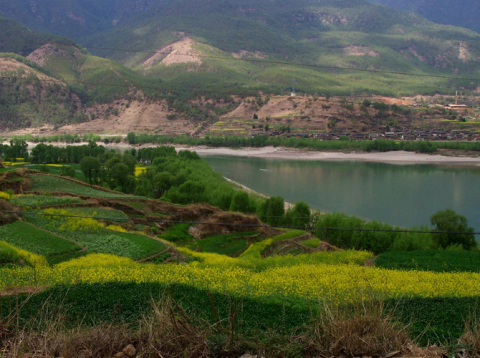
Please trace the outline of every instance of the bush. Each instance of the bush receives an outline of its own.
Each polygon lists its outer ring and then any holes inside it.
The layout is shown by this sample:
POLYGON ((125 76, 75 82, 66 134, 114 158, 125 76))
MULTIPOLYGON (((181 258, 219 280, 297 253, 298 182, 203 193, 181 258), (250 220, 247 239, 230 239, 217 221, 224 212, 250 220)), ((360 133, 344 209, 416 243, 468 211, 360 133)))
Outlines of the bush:
POLYGON ((468 250, 477 246, 473 232, 474 232, 473 228, 468 226, 468 221, 465 216, 456 213, 452 209, 447 209, 436 212, 430 219, 432 225, 434 225, 436 231, 444 232, 434 234, 434 239, 440 247, 445 248, 452 245, 461 245, 464 249, 468 250))

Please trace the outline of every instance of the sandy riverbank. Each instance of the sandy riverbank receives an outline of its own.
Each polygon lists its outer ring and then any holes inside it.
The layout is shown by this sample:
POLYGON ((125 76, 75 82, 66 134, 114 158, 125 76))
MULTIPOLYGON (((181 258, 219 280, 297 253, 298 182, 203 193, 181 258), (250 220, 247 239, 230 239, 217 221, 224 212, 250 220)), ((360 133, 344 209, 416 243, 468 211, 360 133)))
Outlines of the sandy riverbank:
POLYGON ((376 162, 406 164, 456 164, 480 166, 480 157, 456 156, 444 156, 436 154, 426 154, 402 151, 367 153, 362 153, 352 152, 348 153, 340 152, 327 152, 300 150, 276 147, 250 148, 235 149, 227 148, 214 148, 177 146, 176 150, 188 149, 196 152, 201 155, 218 155, 274 159, 308 160, 309 161, 355 161, 376 162))
MULTIPOLYGON (((218 155, 257 158, 270 159, 284 159, 314 161, 353 161, 376 162, 395 164, 444 164, 476 166, 480 166, 480 156, 475 157, 471 156, 448 156, 436 154, 427 154, 403 151, 379 152, 333 152, 306 150, 271 146, 258 148, 247 148, 235 149, 222 147, 218 148, 214 148, 203 146, 189 146, 177 145, 175 150, 188 150, 195 151, 201 155, 218 155)), ((99 141, 97 145, 102 145, 109 149, 126 150, 134 148, 137 149, 158 146, 149 144, 132 146, 126 143, 119 143, 105 144, 99 141)), ((82 145, 86 143, 77 143, 73 144, 63 143, 50 143, 57 146, 76 145, 82 145)), ((29 151, 38 143, 28 142, 29 151)))

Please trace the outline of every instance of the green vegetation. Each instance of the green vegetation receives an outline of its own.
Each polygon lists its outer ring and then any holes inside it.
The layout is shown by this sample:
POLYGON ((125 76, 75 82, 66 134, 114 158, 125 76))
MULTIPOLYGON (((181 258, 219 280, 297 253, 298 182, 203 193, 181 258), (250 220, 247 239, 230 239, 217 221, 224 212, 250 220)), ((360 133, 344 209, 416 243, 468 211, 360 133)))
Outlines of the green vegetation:
POLYGON ((8 225, 0 226, 0 236, 2 240, 16 247, 36 254, 43 255, 48 258, 61 254, 72 252, 80 250, 80 246, 70 241, 65 240, 61 237, 40 229, 21 221, 16 222, 8 225))
POLYGON ((49 192, 58 192, 89 196, 104 198, 121 198, 132 197, 119 193, 114 193, 97 189, 69 180, 47 175, 32 175, 31 177, 33 184, 32 191, 49 192))
POLYGON ((87 230, 83 231, 79 230, 74 233, 65 233, 63 234, 79 243, 88 249, 89 252, 108 253, 131 258, 135 260, 141 259, 163 251, 166 247, 160 242, 140 234, 125 233, 107 230, 97 231, 92 232, 87 230))
POLYGON ((249 147, 279 146, 283 147, 309 149, 323 151, 332 151, 351 150, 369 152, 406 151, 425 153, 433 153, 440 149, 460 150, 469 151, 480 151, 480 142, 438 142, 422 141, 418 142, 385 140, 337 140, 327 141, 310 138, 292 138, 261 136, 251 137, 229 136, 207 136, 203 138, 198 138, 186 136, 169 136, 143 133, 145 134, 136 134, 136 143, 143 143, 168 144, 184 144, 196 146, 206 145, 212 147, 228 147, 230 148, 249 147))
POLYGON ((308 247, 313 248, 317 248, 320 244, 321 243, 320 239, 316 238, 312 238, 307 240, 301 241, 301 245, 302 244, 308 247))
POLYGON ((123 228, 123 232, 116 230, 110 230, 96 220, 89 217, 96 217, 102 220, 113 221, 126 221, 127 217, 124 213, 116 210, 93 208, 76 208, 67 210, 53 209, 48 209, 41 212, 35 212, 28 216, 28 220, 35 225, 39 227, 53 232, 79 244, 86 248, 89 252, 100 253, 108 253, 131 258, 136 260, 147 257, 162 251, 166 248, 164 244, 159 241, 140 234, 126 232, 123 228))
POLYGON ((443 248, 446 248, 453 245, 456 245, 464 249, 468 250, 477 246, 473 232, 475 232, 473 228, 468 226, 468 221, 465 216, 457 214, 452 209, 446 209, 438 212, 431 216, 430 220, 432 225, 434 225, 436 231, 444 233, 434 234, 434 239, 439 246, 443 248))
MULTIPOLYGON (((172 301, 166 317, 181 317, 181 327, 192 321, 205 323, 210 328, 202 340, 223 354, 236 355, 270 349, 273 356, 308 356, 312 351, 311 342, 316 342, 317 353, 328 351, 326 320, 343 311, 350 328, 351 318, 366 319, 368 327, 378 327, 386 321, 382 318, 371 323, 367 310, 370 305, 408 326, 408 334, 422 343, 454 344, 464 332, 468 318, 477 323, 480 259, 469 239, 471 231, 462 216, 448 210, 432 215, 432 224, 439 230, 452 228, 460 232, 461 238, 431 232, 432 228, 421 228, 426 233, 398 233, 391 225, 338 214, 311 214, 308 205, 299 202, 285 213, 282 197, 268 199, 251 196, 226 182, 194 153, 186 151, 178 153, 168 147, 132 150, 120 156, 90 144, 82 148, 57 151, 56 159, 62 161, 67 152, 72 157, 88 151, 100 164, 100 171, 94 182, 145 196, 129 201, 132 196, 97 189, 81 182, 49 175, 31 174, 22 168, 13 177, 32 181, 34 190, 45 194, 15 196, 5 193, 6 204, 23 205, 24 210, 17 213, 31 224, 20 221, 0 227, 0 239, 13 246, 0 243, 0 288, 17 292, 35 287, 49 287, 44 292, 27 295, 0 296, 0 322, 16 322, 17 327, 37 329, 62 314, 62 323, 67 327, 83 327, 90 331, 94 325, 123 323, 129 329, 140 329, 155 310, 172 301), (202 221, 220 215, 243 217, 204 205, 184 206, 147 200, 146 195, 181 203, 215 203, 231 210, 241 210, 263 216, 274 225, 289 223, 306 229, 282 231, 266 227, 254 232, 236 232, 230 227, 209 233, 199 225, 178 223, 161 232, 163 225, 143 220, 157 215, 179 221, 202 221), (118 175, 119 168, 132 177, 138 164, 142 165, 135 189, 124 184, 118 175), (78 202, 87 193, 102 199, 88 200, 88 207, 59 208, 45 207, 78 202), (321 241, 327 241, 346 250, 318 251, 329 246, 321 241), (132 230, 142 230, 162 238, 157 240, 132 230), (197 239, 189 233, 191 225, 203 239, 197 239), (45 307, 41 314, 45 321, 39 322, 39 307, 45 307), (375 267, 370 267, 375 254, 379 254, 375 267), (224 342, 235 342, 237 350, 224 342), (92 207, 97 200, 103 207, 92 207), (12 321, 10 314, 18 314, 12 321)), ((33 154, 45 166, 54 151, 45 146, 33 154)), ((363 337, 360 332, 347 333, 341 328, 341 336, 363 337)), ((154 331, 158 333, 168 320, 164 317, 154 331)), ((391 337, 382 327, 380 337, 391 337)), ((331 327, 342 327, 335 321, 331 327)), ((23 149, 19 140, 16 149, 23 149)), ((364 352, 357 353, 351 356, 363 356, 364 352)))
POLYGON ((188 231, 191 225, 188 224, 175 224, 159 236, 164 239, 171 242, 182 245, 187 244, 196 239, 191 235, 190 235, 188 231))
MULTIPOLYGON (((228 320, 229 313, 240 301, 242 309, 235 326, 235 337, 243 336, 250 340, 258 339, 262 333, 272 327, 277 327, 278 331, 289 332, 304 332, 305 326, 320 319, 319 315, 319 305, 309 305, 303 300, 294 306, 277 304, 266 300, 258 300, 245 297, 241 299, 228 295, 196 289, 188 286, 176 285, 166 286, 155 284, 115 283, 104 284, 82 284, 71 286, 56 286, 26 299, 27 295, 0 297, 0 311, 4 317, 16 306, 16 302, 26 300, 20 307, 20 321, 23 326, 37 325, 38 309, 48 302, 48 319, 55 320, 60 312, 68 326, 82 325, 87 327, 118 321, 136 325, 142 316, 148 315, 152 308, 152 299, 161 306, 171 297, 184 310, 194 317, 205 319, 211 324, 217 322, 218 318, 228 320)), ((386 301, 387 310, 396 318, 409 325, 409 332, 412 337, 419 337, 419 343, 424 345, 435 342, 456 346, 456 342, 465 330, 465 315, 478 320, 478 298, 441 298, 425 299, 417 298, 386 301)))
POLYGON ((17 250, 4 242, 0 241, 0 267, 11 264, 16 265, 20 264, 21 262, 21 258, 17 250))
POLYGON ((428 3, 418 0, 408 0, 400 2, 392 0, 374 0, 374 2, 384 4, 396 9, 415 12, 435 23, 450 25, 472 29, 477 32, 480 32, 480 27, 477 20, 480 15, 480 9, 477 7, 469 7, 467 12, 465 9, 465 4, 460 2, 453 2, 438 0, 428 3))
POLYGON ((413 228, 409 231, 403 231, 391 225, 373 220, 368 222, 360 218, 346 215, 342 213, 328 213, 316 215, 314 219, 315 233, 317 237, 341 248, 352 248, 370 251, 379 254, 388 251, 409 251, 442 248, 461 248, 470 249, 477 246, 472 234, 472 229, 468 227, 468 223, 462 215, 458 215, 452 210, 447 210, 447 218, 443 215, 444 211, 440 211, 434 214, 432 218, 439 216, 445 218, 444 225, 454 227, 450 234, 436 233, 427 227, 413 228), (456 226, 460 218, 462 222, 462 226, 456 226), (462 242, 467 242, 468 244, 463 247, 462 242), (439 235, 443 240, 437 240, 439 235), (467 237, 468 241, 462 240, 467 237))
POLYGON ((441 272, 480 272, 480 252, 476 251, 454 250, 449 250, 438 249, 434 250, 402 251, 394 251, 386 252, 378 256, 375 261, 375 266, 398 270, 417 270, 441 272))
POLYGON ((28 207, 32 208, 46 206, 51 206, 67 204, 81 203, 83 201, 78 198, 65 196, 65 197, 58 196, 40 195, 21 195, 13 197, 10 201, 12 204, 17 205, 23 207, 28 207))
POLYGON ((195 242, 189 246, 190 250, 205 252, 216 253, 233 257, 236 257, 243 253, 248 247, 249 242, 249 238, 254 237, 259 235, 255 232, 246 232, 244 233, 237 233, 222 235, 218 235, 209 237, 195 242))

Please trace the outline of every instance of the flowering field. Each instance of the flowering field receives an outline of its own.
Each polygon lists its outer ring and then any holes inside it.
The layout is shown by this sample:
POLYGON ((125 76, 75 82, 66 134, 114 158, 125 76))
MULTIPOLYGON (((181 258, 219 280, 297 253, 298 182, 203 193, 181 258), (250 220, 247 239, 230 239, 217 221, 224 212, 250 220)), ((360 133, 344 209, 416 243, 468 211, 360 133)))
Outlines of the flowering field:
POLYGON ((334 299, 341 302, 351 302, 363 294, 366 298, 374 294, 387 298, 414 297, 430 298, 435 297, 467 297, 476 296, 480 290, 480 273, 439 273, 416 271, 405 272, 368 267, 351 264, 337 264, 317 263, 313 265, 303 264, 287 267, 274 267, 258 272, 233 265, 229 268, 222 262, 218 267, 199 264, 181 265, 138 264, 130 259, 104 254, 92 254, 85 257, 68 261, 51 267, 42 266, 7 269, 0 270, 0 287, 90 283, 120 282, 178 284, 184 284, 199 288, 241 296, 284 300, 293 302, 297 299, 334 299))
POLYGON ((121 211, 109 209, 81 207, 83 208, 63 209, 54 209, 52 208, 34 212, 27 216, 28 220, 33 224, 40 228, 53 232, 80 245, 90 252, 99 253, 108 253, 128 257, 134 259, 140 259, 163 251, 166 247, 162 242, 153 239, 141 234, 128 232, 120 226, 110 224, 113 223, 128 221, 128 217, 121 211), (93 219, 100 218, 100 220, 93 219))
MULTIPOLYGON (((195 292, 189 299, 197 300, 202 295, 215 295, 255 302, 262 305, 260 315, 279 307, 305 312, 325 301, 347 304, 363 299, 380 298, 386 302, 404 302, 405 316, 411 318, 410 311, 426 312, 425 307, 440 307, 444 301, 453 300, 452 311, 456 310, 456 302, 472 302, 480 296, 480 275, 478 268, 478 252, 388 252, 375 259, 372 252, 353 250, 319 251, 331 248, 319 239, 302 230, 266 230, 254 228, 250 232, 220 231, 198 235, 187 221, 201 221, 205 218, 175 219, 176 210, 186 216, 187 207, 177 207, 171 212, 158 212, 152 202, 136 199, 128 206, 112 199, 136 197, 104 191, 68 180, 46 175, 32 175, 33 189, 44 193, 16 195, 5 191, 0 197, 16 208, 22 221, 0 226, 0 291, 18 287, 58 290, 86 287, 87 292, 91 287, 161 287, 167 290, 174 287, 195 292), (63 191, 62 196, 53 196, 51 191, 63 191), (285 246, 291 245, 294 249, 282 251, 285 246), (96 197, 84 201, 84 196, 96 197), (100 201, 103 207, 95 207, 100 201), (138 209, 132 213, 131 206, 138 209), (155 220, 161 214, 162 220, 155 220)), ((442 316, 435 328, 457 324, 456 331, 463 329, 468 311, 461 309, 465 317, 457 318, 453 324, 442 316)), ((117 299, 124 300, 123 293, 120 289, 110 301, 116 316, 117 299)), ((200 212, 213 210, 205 207, 196 208, 200 212)), ((417 328, 420 333, 426 328, 424 323, 417 328)), ((98 300, 103 307, 103 296, 98 300)))

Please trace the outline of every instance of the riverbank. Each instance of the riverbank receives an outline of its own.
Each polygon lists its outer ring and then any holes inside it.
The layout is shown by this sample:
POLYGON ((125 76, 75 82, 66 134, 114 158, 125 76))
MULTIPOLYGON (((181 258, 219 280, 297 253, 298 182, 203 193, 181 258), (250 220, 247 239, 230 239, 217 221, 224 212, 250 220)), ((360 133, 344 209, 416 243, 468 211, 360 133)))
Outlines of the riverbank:
POLYGON ((480 157, 460 156, 448 156, 436 154, 427 154, 402 151, 378 152, 330 152, 306 150, 298 150, 278 147, 246 148, 237 149, 225 148, 192 147, 184 146, 176 146, 176 150, 190 150, 195 151, 200 155, 217 155, 260 158, 267 159, 283 159, 313 161, 356 161, 407 164, 456 164, 480 166, 480 157))
MULTIPOLYGON (((470 155, 464 152, 456 152, 448 151, 448 155, 419 153, 404 151, 373 152, 337 151, 321 151, 269 146, 256 148, 250 147, 235 149, 224 147, 190 146, 181 145, 175 145, 176 151, 185 150, 196 151, 200 155, 211 155, 245 157, 268 159, 284 159, 308 161, 350 161, 373 162, 396 164, 440 164, 474 166, 480 166, 480 156, 470 155)), ((108 149, 113 149, 123 151, 131 149, 137 149, 160 146, 155 144, 137 145, 131 145, 127 143, 118 143, 106 144, 102 142, 97 142, 98 145, 102 145, 108 149)), ((83 145, 87 143, 71 143, 57 142, 48 144, 54 145, 62 147, 69 145, 83 145)), ((29 151, 39 143, 27 142, 29 151)), ((8 144, 7 141, 2 144, 8 144)))

